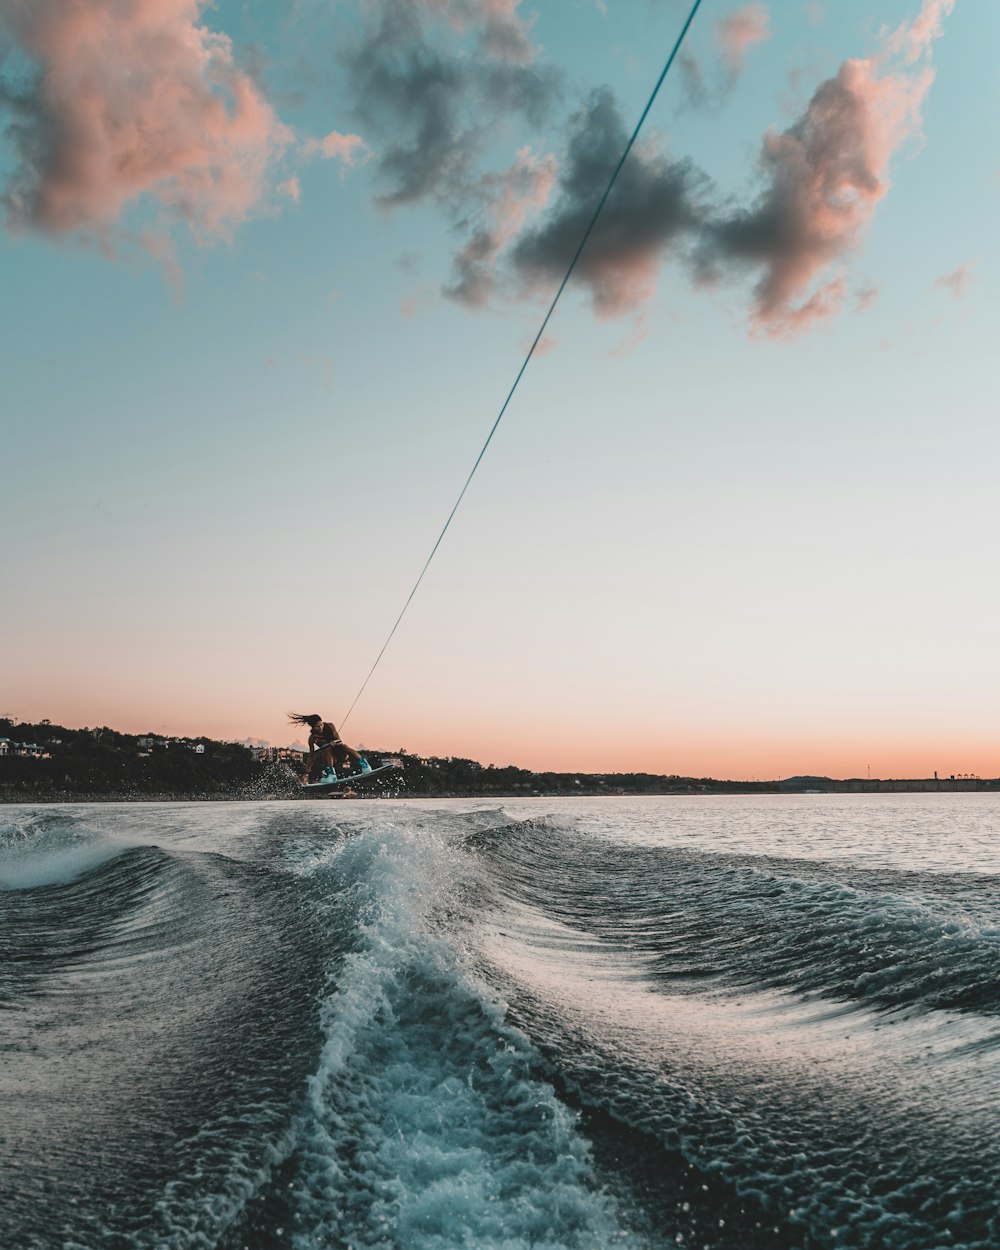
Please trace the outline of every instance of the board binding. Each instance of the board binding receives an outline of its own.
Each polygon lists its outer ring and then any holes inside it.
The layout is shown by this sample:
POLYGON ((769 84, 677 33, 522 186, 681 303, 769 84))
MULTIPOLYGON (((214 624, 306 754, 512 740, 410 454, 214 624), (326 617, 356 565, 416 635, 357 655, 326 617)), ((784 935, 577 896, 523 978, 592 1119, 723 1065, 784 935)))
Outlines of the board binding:
POLYGON ((335 779, 302 784, 303 788, 320 790, 333 789, 339 786, 361 781, 393 769, 397 766, 390 764, 383 764, 364 772, 354 772, 340 776, 335 779))

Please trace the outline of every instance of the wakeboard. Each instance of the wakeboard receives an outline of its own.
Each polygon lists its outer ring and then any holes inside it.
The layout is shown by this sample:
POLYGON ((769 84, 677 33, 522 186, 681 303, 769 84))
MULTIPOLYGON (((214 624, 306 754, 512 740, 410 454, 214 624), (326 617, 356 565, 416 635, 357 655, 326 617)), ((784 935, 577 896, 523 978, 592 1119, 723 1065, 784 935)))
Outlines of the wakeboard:
POLYGON ((369 778, 396 768, 395 764, 384 764, 364 772, 354 772, 339 776, 333 780, 304 783, 303 788, 320 790, 333 789, 339 786, 365 781, 369 778))

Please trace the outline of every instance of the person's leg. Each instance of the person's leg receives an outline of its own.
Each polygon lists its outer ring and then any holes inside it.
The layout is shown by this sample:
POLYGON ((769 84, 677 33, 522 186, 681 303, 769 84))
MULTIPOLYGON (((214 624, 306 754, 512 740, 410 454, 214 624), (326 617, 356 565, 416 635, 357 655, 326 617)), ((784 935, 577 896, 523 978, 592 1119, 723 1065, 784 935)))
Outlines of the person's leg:
POLYGON ((336 744, 337 758, 338 764, 346 771, 358 771, 360 767, 360 757, 357 752, 342 742, 336 744))
POLYGON ((327 768, 333 767, 333 749, 328 746, 318 750, 310 752, 307 763, 306 778, 307 783, 317 781, 327 768))

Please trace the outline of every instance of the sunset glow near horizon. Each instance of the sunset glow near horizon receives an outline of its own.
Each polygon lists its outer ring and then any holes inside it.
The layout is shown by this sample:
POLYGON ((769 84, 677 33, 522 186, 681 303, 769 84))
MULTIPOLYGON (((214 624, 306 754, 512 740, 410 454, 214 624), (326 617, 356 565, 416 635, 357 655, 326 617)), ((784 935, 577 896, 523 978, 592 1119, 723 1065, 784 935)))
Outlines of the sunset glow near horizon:
MULTIPOLYGON (((439 533, 691 4, 586 0, 386 0, 295 6, 89 0, 0 0, 3 372, 4 628, 0 714, 72 725, 290 743, 289 708, 341 722, 439 533)), ((407 616, 343 732, 351 743, 531 768, 727 777, 999 775, 998 670, 996 328, 1000 146, 988 123, 998 115, 1000 8, 956 0, 884 0, 876 22, 860 0, 787 4, 705 2, 556 315, 407 616)))

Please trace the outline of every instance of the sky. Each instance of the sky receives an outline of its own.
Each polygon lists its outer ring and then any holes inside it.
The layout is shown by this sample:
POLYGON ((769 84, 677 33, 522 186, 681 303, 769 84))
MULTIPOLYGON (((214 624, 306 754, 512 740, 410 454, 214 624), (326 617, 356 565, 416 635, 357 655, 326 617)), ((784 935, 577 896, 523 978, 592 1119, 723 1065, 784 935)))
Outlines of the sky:
POLYGON ((288 710, 322 713, 354 744, 531 768, 729 777, 999 775, 996 348, 1000 193, 1000 7, 971 0, 703 2, 555 314, 412 604, 347 723, 341 725, 444 524, 691 7, 677 0, 222 0, 0 0, 0 356, 3 376, 0 714, 59 723, 289 743, 288 710))

